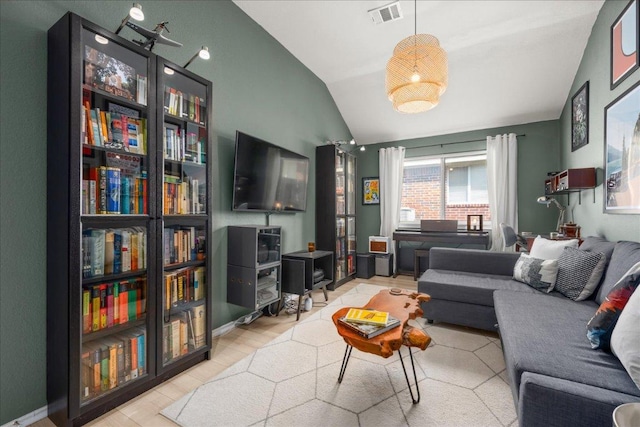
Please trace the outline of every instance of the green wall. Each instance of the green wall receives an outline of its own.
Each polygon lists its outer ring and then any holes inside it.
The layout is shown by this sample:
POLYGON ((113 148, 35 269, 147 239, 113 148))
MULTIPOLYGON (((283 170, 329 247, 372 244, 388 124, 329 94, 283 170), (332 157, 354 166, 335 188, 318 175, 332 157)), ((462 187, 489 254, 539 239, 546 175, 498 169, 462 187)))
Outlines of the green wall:
POLYGON ((595 203, 590 190, 583 194, 582 203, 578 204, 576 198, 572 197, 571 208, 575 222, 582 227, 582 235, 599 235, 611 240, 629 240, 640 241, 640 215, 608 214, 603 213, 604 122, 604 108, 634 84, 640 80, 640 71, 636 70, 614 89, 610 91, 610 28, 629 1, 608 1, 604 4, 594 25, 580 65, 568 95, 560 120, 560 140, 562 169, 572 168, 597 167, 597 187, 595 191, 595 203), (571 98, 586 81, 589 81, 589 144, 571 153, 571 98))
MULTIPOLYGON (((390 146, 403 146, 407 148, 406 157, 412 157, 444 154, 465 151, 486 150, 486 137, 507 133, 525 134, 518 138, 518 205, 520 230, 542 233, 555 229, 558 212, 555 208, 546 208, 536 202, 536 198, 544 194, 544 182, 547 172, 558 170, 559 163, 558 134, 558 120, 487 129, 446 135, 391 142, 366 146, 366 152, 358 151, 358 183, 362 177, 379 176, 378 149, 390 146), (462 141, 477 141, 468 143, 439 146, 443 144, 462 141), (425 148, 411 148, 423 146, 429 146, 425 148)), ((358 251, 366 251, 369 236, 380 234, 380 212, 379 205, 358 206, 357 217, 358 251)), ((361 185, 358 185, 358 200, 362 200, 361 185)))
MULTIPOLYGON (((170 20, 171 37, 183 43, 182 49, 159 46, 153 52, 182 65, 204 44, 210 48, 213 57, 208 63, 197 58, 188 69, 214 82, 214 125, 217 136, 216 150, 211 160, 215 173, 212 252, 214 272, 213 295, 214 328, 235 319, 247 311, 226 302, 226 226, 232 224, 265 224, 265 215, 230 212, 235 130, 239 129, 312 158, 307 213, 271 217, 271 224, 283 226, 283 252, 304 249, 315 235, 315 147, 330 138, 350 139, 351 135, 324 83, 230 1, 144 1, 143 6, 146 17, 144 25, 150 27, 164 20, 170 20)), ((46 305, 46 146, 47 30, 68 10, 113 31, 128 12, 132 1, 29 1, 13 2, 3 0, 0 4, 0 115, 2 123, 0 130, 0 255, 0 425, 46 405, 46 310, 57 309, 46 305)), ((128 27, 120 33, 124 38, 133 39, 134 34, 128 27)))

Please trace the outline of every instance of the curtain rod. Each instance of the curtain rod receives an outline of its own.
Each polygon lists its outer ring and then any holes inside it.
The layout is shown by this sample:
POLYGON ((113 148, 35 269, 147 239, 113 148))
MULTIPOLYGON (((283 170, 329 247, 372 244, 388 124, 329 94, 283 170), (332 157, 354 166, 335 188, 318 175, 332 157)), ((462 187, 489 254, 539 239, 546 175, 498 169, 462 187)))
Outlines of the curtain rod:
MULTIPOLYGON (((437 144, 420 146, 410 147, 406 147, 406 150, 413 149, 422 148, 426 148, 438 146, 442 147, 446 145, 451 145, 467 143, 476 142, 486 142, 486 138, 484 139, 467 140, 465 141, 452 142, 437 144)), ((527 135, 525 134, 517 134, 516 137, 524 137, 527 135)))
MULTIPOLYGON (((481 142, 486 141, 486 137, 485 139, 479 139, 462 141, 454 142, 450 142, 438 144, 427 145, 411 147, 406 147, 406 150, 422 148, 427 148, 440 146, 441 148, 446 145, 451 145, 467 143, 476 142, 481 142)), ((517 134, 516 137, 524 137, 527 135, 525 134, 517 134)))

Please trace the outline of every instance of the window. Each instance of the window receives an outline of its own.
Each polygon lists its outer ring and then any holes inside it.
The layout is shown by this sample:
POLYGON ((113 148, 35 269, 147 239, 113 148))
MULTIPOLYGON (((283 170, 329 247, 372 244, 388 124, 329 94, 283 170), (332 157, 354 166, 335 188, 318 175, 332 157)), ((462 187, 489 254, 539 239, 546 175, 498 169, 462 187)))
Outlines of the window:
POLYGON ((485 222, 490 221, 487 187, 486 153, 481 153, 466 153, 462 155, 412 158, 405 159, 404 166, 401 216, 400 220, 403 226, 418 225, 421 219, 457 219, 461 225, 466 224, 467 214, 482 215, 485 222))

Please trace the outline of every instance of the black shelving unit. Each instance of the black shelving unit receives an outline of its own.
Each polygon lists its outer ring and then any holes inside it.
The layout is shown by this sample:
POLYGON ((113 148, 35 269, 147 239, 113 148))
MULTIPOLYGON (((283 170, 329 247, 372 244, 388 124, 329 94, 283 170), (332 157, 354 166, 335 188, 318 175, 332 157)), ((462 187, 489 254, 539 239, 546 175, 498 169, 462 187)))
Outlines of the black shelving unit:
POLYGON ((279 301, 281 297, 281 226, 241 225, 228 227, 227 260, 227 302, 235 304, 253 310, 258 310, 279 301))
POLYGON ((316 192, 316 249, 334 252, 334 281, 328 288, 333 289, 353 279, 356 271, 356 218, 355 214, 356 192, 356 157, 342 150, 334 144, 316 147, 316 182, 323 185, 317 185, 316 192))
MULTIPOLYGON (((179 224, 182 218, 167 220, 162 215, 163 166, 161 156, 163 100, 156 95, 163 81, 156 68, 163 60, 150 52, 72 13, 67 13, 48 31, 47 260, 47 394, 49 417, 56 425, 81 425, 101 415, 189 367, 210 357, 210 304, 207 297, 202 300, 206 308, 205 327, 206 343, 189 352, 170 368, 163 366, 162 328, 164 276, 163 261, 163 230, 167 223, 179 224)), ((205 207, 199 217, 185 219, 187 227, 201 227, 203 240, 208 242, 210 204, 209 189, 211 181, 208 174, 205 207)), ((198 267, 205 269, 204 295, 208 296, 210 265, 206 243, 200 251, 196 251, 198 267)), ((211 123, 211 84, 207 83, 206 124, 211 123)), ((207 131, 205 148, 209 153, 212 140, 207 131)))

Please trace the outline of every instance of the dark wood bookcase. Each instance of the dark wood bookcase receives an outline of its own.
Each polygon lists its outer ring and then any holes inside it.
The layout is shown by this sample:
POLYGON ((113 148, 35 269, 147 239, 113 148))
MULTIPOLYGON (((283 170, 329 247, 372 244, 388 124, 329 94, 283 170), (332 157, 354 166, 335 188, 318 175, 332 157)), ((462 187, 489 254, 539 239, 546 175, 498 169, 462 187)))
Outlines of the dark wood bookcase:
MULTIPOLYGON (((47 298, 47 398, 50 419, 57 425, 82 425, 210 356, 211 340, 210 253, 211 171, 206 169, 206 154, 212 150, 212 87, 211 83, 70 12, 65 15, 48 31, 47 298), (170 81, 161 70, 168 66, 201 90, 199 121, 192 126, 188 117, 167 119, 161 94, 170 81), (182 156, 168 163, 163 154, 164 125, 169 120, 176 129, 197 130, 198 161, 182 156), (170 215, 165 213, 167 175, 181 198, 196 196, 199 200, 188 205, 197 208, 170 215), (175 326, 171 337, 179 340, 180 354, 166 361, 166 324, 175 326), (167 229, 175 232, 169 244, 167 229), (197 174, 197 189, 192 185, 197 174), (187 161, 198 164, 184 166, 187 161)), ((179 142, 181 153, 185 154, 185 138, 179 142)))
POLYGON ((356 267, 356 218, 355 214, 356 194, 356 157, 334 145, 325 145, 316 148, 316 182, 323 185, 317 185, 316 192, 316 249, 334 252, 334 271, 332 276, 334 280, 328 289, 334 289, 355 277, 356 267))

